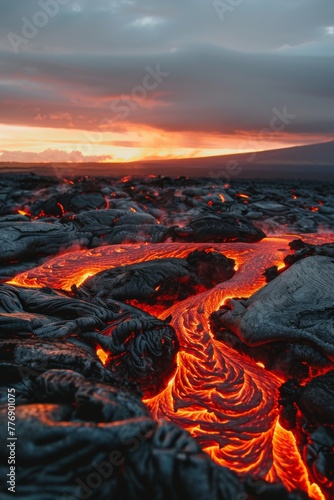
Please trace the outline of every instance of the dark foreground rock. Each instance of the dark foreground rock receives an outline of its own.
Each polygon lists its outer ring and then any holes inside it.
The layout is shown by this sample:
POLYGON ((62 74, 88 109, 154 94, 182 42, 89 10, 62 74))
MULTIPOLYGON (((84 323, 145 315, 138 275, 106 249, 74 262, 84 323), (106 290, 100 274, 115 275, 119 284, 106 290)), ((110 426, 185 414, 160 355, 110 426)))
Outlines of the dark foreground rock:
POLYGON ((147 395, 155 394, 164 388, 175 369, 175 357, 178 350, 178 341, 175 331, 167 321, 162 321, 138 309, 128 305, 109 300, 105 303, 88 302, 70 297, 62 293, 47 289, 42 290, 21 288, 8 285, 0 285, 0 335, 5 339, 9 337, 19 340, 34 339, 57 342, 71 339, 82 341, 96 349, 102 348, 108 356, 107 363, 108 369, 119 378, 137 383, 147 395))
MULTIPOLYGON (((172 423, 152 420, 146 408, 135 395, 124 389, 85 376, 73 370, 51 369, 44 367, 37 373, 26 374, 10 372, 2 380, 0 419, 0 431, 2 435, 7 434, 7 384, 11 384, 16 404, 16 435, 22 437, 15 444, 16 461, 16 496, 21 499, 42 500, 93 498, 97 500, 114 499, 185 499, 210 498, 214 500, 279 498, 283 500, 301 500, 308 497, 302 494, 288 494, 282 486, 269 485, 263 481, 242 483, 233 472, 213 463, 189 434, 172 423)), ((0 471, 4 477, 7 469, 7 450, 3 446, 0 451, 0 471)), ((4 492, 2 498, 11 498, 12 493, 4 492)))
POLYGON ((280 416, 281 423, 285 428, 294 430, 300 449, 302 449, 309 472, 314 481, 321 485, 328 498, 332 498, 334 493, 334 375, 334 369, 324 374, 316 377, 301 386, 296 380, 290 379, 280 387, 280 403, 281 407, 280 416))
POLYGON ((308 377, 311 368, 331 368, 334 358, 334 331, 333 327, 334 307, 333 303, 334 285, 334 258, 319 256, 312 256, 299 261, 248 299, 231 299, 218 311, 212 315, 211 320, 213 329, 217 337, 265 364, 266 368, 274 371, 280 375, 288 375, 300 378, 308 377))

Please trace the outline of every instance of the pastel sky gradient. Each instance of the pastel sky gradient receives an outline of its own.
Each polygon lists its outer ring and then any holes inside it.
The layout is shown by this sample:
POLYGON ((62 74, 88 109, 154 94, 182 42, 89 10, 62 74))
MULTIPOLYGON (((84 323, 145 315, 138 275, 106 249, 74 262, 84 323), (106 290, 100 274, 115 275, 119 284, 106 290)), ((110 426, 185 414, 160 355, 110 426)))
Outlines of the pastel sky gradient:
POLYGON ((147 158, 171 158, 207 156, 257 150, 328 141, 334 138, 334 0, 82 0, 0 0, 0 162, 126 161, 147 158), (274 118, 285 109, 290 117, 286 122, 274 118))

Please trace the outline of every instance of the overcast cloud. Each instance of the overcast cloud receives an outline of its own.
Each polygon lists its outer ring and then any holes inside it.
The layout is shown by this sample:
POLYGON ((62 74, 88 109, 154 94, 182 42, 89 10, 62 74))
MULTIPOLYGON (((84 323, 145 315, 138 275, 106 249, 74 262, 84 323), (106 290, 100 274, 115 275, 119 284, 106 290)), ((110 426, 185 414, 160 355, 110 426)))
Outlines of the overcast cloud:
POLYGON ((240 0, 239 5, 219 16, 218 6, 228 2, 214 2, 203 0, 64 0, 57 13, 26 43, 18 43, 13 34, 22 36, 23 17, 33 21, 41 7, 36 0, 0 0, 0 122, 5 124, 87 129, 120 130, 124 124, 139 124, 163 130, 231 134, 256 130, 267 126, 274 108, 281 110, 285 107, 296 117, 289 127, 289 134, 323 134, 325 138, 334 132, 334 0, 240 0), (144 98, 134 97, 133 89, 141 86, 149 68, 156 72, 157 66, 164 75, 154 89, 155 80, 151 76, 149 90, 145 88, 144 98), (125 114, 124 107, 131 105, 131 112, 125 114))

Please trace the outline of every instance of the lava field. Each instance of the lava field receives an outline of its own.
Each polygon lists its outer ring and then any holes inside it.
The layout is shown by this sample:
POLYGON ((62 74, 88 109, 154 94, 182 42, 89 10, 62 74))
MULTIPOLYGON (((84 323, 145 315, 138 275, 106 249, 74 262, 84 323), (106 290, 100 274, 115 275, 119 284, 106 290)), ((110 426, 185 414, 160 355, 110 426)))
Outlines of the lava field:
MULTIPOLYGON (((334 500, 334 184, 300 181, 234 180, 227 184, 217 179, 155 176, 114 178, 85 176, 61 179, 30 174, 1 174, 0 179, 0 306, 1 436, 7 436, 9 390, 15 399, 16 473, 16 498, 30 500, 117 499, 276 500, 334 500)), ((0 468, 3 477, 8 473, 8 448, 2 446, 0 468)), ((7 488, 2 498, 11 498, 7 488)))

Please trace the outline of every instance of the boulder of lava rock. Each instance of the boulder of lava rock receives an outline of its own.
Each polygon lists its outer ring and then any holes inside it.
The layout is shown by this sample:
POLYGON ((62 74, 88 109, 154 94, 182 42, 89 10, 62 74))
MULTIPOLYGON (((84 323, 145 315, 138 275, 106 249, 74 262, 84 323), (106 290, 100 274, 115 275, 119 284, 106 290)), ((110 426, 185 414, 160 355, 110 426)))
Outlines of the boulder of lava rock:
POLYGON ((90 211, 67 217, 62 217, 61 222, 65 224, 75 224, 78 229, 84 233, 88 232, 93 235, 91 243, 91 247, 95 247, 108 244, 133 243, 144 242, 157 243, 164 242, 172 234, 175 227, 168 227, 160 224, 156 218, 149 214, 141 212, 131 212, 130 209, 111 209, 107 210, 90 211))
POLYGON ((334 328, 333 324, 334 310, 333 300, 334 288, 334 261, 331 257, 313 256, 299 261, 248 299, 238 299, 228 300, 222 308, 211 317, 212 327, 218 337, 245 353, 264 363, 267 369, 283 374, 303 379, 309 374, 309 367, 330 367, 334 359, 334 328))
POLYGON ((80 230, 80 231, 92 233, 95 236, 99 236, 103 235, 111 229, 114 225, 117 219, 128 213, 124 210, 114 209, 102 209, 100 210, 96 210, 84 211, 78 214, 71 215, 67 215, 63 216, 60 220, 63 224, 74 223, 80 230))
POLYGON ((317 255, 330 257, 334 257, 334 243, 328 243, 320 245, 313 245, 305 242, 301 239, 296 239, 289 243, 290 248, 292 253, 288 254, 284 259, 285 267, 279 270, 276 266, 266 269, 264 275, 266 276, 267 282, 271 281, 273 279, 290 267, 296 262, 310 256, 315 256, 317 255))
POLYGON ((324 426, 320 426, 308 436, 308 441, 304 448, 304 453, 307 466, 311 476, 316 483, 321 485, 321 488, 324 493, 326 500, 332 500, 334 497, 334 432, 333 425, 330 427, 324 426))
POLYGON ((91 239, 91 235, 79 231, 77 227, 72 224, 65 226, 57 222, 26 221, 18 222, 0 222, 1 241, 0 254, 0 263, 7 263, 12 261, 25 260, 35 260, 36 258, 55 254, 62 249, 66 248, 76 243, 87 247, 91 239))
POLYGON ((116 377, 125 381, 136 383, 146 397, 152 397, 165 388, 176 369, 176 355, 179 349, 179 343, 174 329, 169 323, 170 318, 164 321, 160 320, 137 309, 138 313, 134 313, 111 325, 98 332, 84 333, 80 336, 85 340, 94 343, 97 347, 101 347, 108 355, 105 366, 116 377))
MULTIPOLYGON (((155 306, 170 307, 176 301, 183 300, 191 295, 201 292, 229 279, 234 275, 234 269, 235 261, 217 252, 209 252, 196 250, 183 259, 179 258, 170 258, 153 260, 119 267, 103 271, 87 279, 75 292, 78 297, 85 299, 96 297, 107 298, 128 302, 134 305, 140 305, 153 306, 152 313, 155 306)), ((151 309, 146 306, 146 311, 151 309)))
POLYGON ((81 213, 69 216, 65 216, 60 220, 63 222, 74 222, 81 230, 90 232, 97 236, 104 234, 104 232, 116 225, 122 225, 123 223, 142 224, 158 224, 157 220, 151 215, 144 213, 133 213, 129 210, 121 209, 107 209, 105 210, 93 210, 81 212, 81 213))
POLYGON ((133 223, 115 225, 110 232, 101 238, 93 238, 92 245, 94 247, 104 244, 103 245, 134 243, 161 243, 167 240, 173 233, 175 227, 168 227, 163 225, 143 224, 137 224, 135 218, 133 223))
MULTIPOLYGON (((51 369, 31 379, 26 390, 26 402, 17 400, 15 428, 19 438, 15 444, 16 460, 19 465, 16 469, 16 483, 19 487, 19 496, 28 500, 91 498, 102 500, 111 498, 144 500, 195 499, 201 498, 217 500, 278 498, 275 492, 280 494, 280 500, 302 500, 303 496, 289 493, 281 486, 249 481, 244 485, 233 472, 214 463, 186 431, 171 423, 153 421, 144 405, 130 392, 85 377, 71 370, 51 369)), ((8 469, 8 448, 0 447, 0 471, 5 478, 8 469)), ((0 405, 0 432, 7 435, 7 403, 0 405)))
POLYGON ((101 382, 112 383, 117 386, 125 382, 117 379, 102 364, 94 349, 79 339, 73 338, 61 342, 57 341, 50 341, 34 339, 10 338, 0 338, 0 370, 2 383, 15 388, 19 398, 24 397, 24 401, 28 401, 26 393, 26 389, 31 385, 30 380, 51 369, 65 369, 72 370, 86 377, 92 377, 101 382))
POLYGON ((297 410, 299 410, 308 425, 325 425, 334 426, 334 369, 322 375, 317 376, 308 381, 305 385, 300 385, 297 380, 291 379, 284 383, 280 389, 281 421, 285 428, 289 429, 294 427, 296 423, 297 410), (289 419, 290 414, 292 418, 289 419))
POLYGON ((326 498, 331 499, 334 495, 334 369, 324 374, 313 378, 304 385, 300 385, 296 380, 290 379, 280 387, 280 421, 284 428, 295 431, 297 437, 298 445, 304 449, 304 457, 311 476, 315 482, 321 485, 326 498))
POLYGON ((85 234, 89 233, 93 236, 90 243, 90 247, 96 247, 101 245, 127 243, 133 243, 144 242, 157 243, 164 242, 172 234, 175 227, 168 227, 160 224, 156 218, 149 214, 141 212, 131 212, 130 209, 111 209, 107 210, 94 210, 80 213, 80 214, 62 217, 61 222, 65 225, 74 223, 78 230, 85 234))
POLYGON ((30 289, 0 284, 0 334, 12 333, 14 337, 22 337, 33 336, 41 339, 62 340, 72 335, 105 326, 109 322, 113 321, 122 317, 119 312, 120 306, 116 304, 108 308, 86 302, 81 300, 77 300, 50 289, 30 289))
POLYGON ((257 202, 252 204, 249 208, 257 210, 268 216, 273 216, 277 215, 286 214, 289 212, 290 208, 280 203, 271 202, 265 201, 261 201, 263 202, 257 202))
POLYGON ((72 212, 77 213, 81 211, 85 211, 95 209, 104 209, 107 205, 105 198, 100 192, 85 192, 78 188, 74 188, 72 192, 62 193, 58 193, 45 199, 38 199, 30 206, 31 213, 36 216, 42 213, 45 216, 52 216, 61 217, 66 212, 72 212))
POLYGON ((175 229, 173 239, 178 241, 201 242, 256 242, 262 240, 266 235, 250 221, 244 218, 231 215, 207 214, 192 219, 185 227, 175 229))
POLYGON ((297 239, 289 243, 290 248, 293 252, 293 254, 290 254, 283 259, 287 267, 289 267, 297 261, 310 256, 315 256, 317 255, 330 257, 334 257, 334 243, 328 243, 321 245, 314 245, 306 243, 301 240, 297 239))
POLYGON ((5 336, 10 334, 15 338, 36 338, 49 341, 60 341, 70 338, 78 339, 103 350, 109 355, 106 366, 115 376, 136 384, 148 395, 153 395, 166 386, 176 367, 175 359, 179 345, 175 330, 170 324, 168 320, 162 321, 136 308, 108 299, 104 301, 99 299, 88 301, 80 300, 49 289, 29 289, 0 284, 0 335, 5 336))

